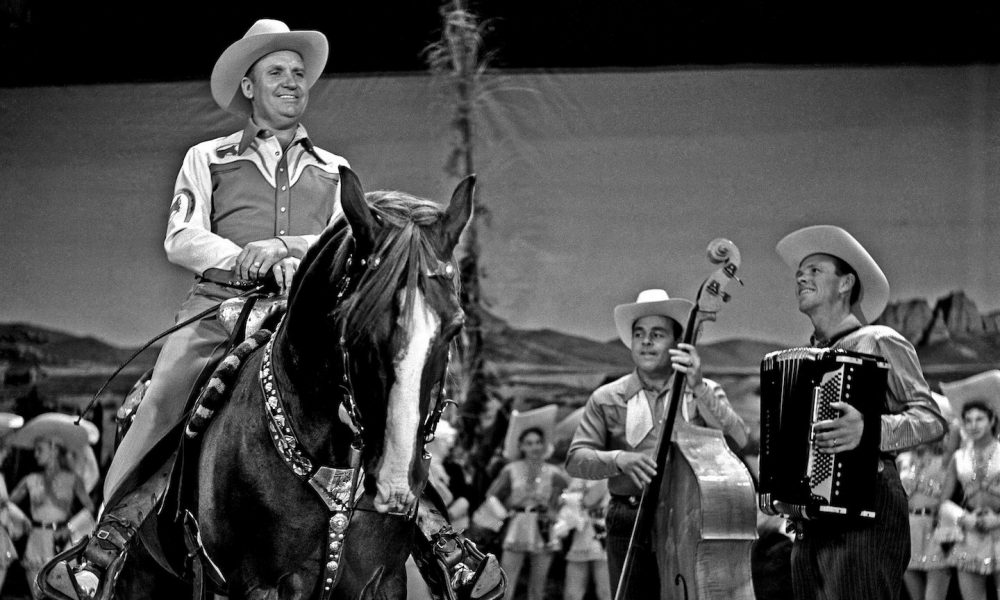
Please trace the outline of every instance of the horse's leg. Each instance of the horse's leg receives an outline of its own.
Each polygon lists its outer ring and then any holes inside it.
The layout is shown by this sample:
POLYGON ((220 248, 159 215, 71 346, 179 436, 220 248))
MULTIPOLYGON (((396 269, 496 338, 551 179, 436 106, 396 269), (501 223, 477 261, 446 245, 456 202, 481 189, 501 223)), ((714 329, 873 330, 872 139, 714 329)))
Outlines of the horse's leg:
POLYGON ((124 564, 115 584, 114 597, 120 599, 127 600, 135 598, 147 598, 151 600, 166 600, 191 598, 191 586, 163 571, 148 554, 142 544, 138 543, 130 546, 124 564))
POLYGON ((413 546, 414 528, 411 521, 395 516, 384 515, 366 511, 356 511, 347 532, 341 564, 341 578, 332 595, 338 600, 398 600, 406 597, 406 574, 405 563, 413 546))
MULTIPOLYGON (((199 465, 198 517, 205 549, 226 577, 231 599, 288 599, 313 597, 321 575, 321 553, 325 545, 328 514, 315 496, 315 492, 292 474, 273 447, 265 420, 256 377, 243 377, 235 386, 229 402, 217 412, 204 436, 199 465)), ((256 374, 260 359, 250 358, 244 368, 247 373, 256 374)))

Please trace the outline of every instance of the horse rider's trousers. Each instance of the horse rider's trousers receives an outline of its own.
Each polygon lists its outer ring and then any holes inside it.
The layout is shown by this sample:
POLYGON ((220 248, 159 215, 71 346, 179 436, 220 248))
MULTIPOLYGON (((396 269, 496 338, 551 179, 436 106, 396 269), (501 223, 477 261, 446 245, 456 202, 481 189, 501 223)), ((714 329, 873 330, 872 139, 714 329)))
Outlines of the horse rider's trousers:
MULTIPOLYGON (((228 333, 213 315, 183 327, 168 337, 156 361, 152 378, 129 430, 115 453, 105 480, 104 498, 111 498, 148 450, 154 446, 183 416, 186 403, 202 371, 212 367, 220 360, 228 339, 228 333)), ((238 293, 217 284, 202 282, 194 285, 176 317, 175 323, 189 318, 238 293)))

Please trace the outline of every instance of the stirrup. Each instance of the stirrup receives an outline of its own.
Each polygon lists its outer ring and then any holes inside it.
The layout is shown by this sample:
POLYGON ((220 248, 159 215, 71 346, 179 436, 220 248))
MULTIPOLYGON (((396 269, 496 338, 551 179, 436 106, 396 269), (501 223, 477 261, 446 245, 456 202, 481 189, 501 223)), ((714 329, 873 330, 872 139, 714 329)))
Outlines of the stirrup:
POLYGON ((445 579, 456 600, 498 600, 504 596, 507 584, 507 578, 495 556, 491 554, 483 554, 473 542, 447 526, 435 536, 433 554, 440 570, 445 575, 445 579))
POLYGON ((499 600, 504 597, 508 583, 506 574, 502 569, 496 557, 492 554, 483 554, 474 543, 467 539, 462 539, 465 554, 465 558, 453 577, 454 581, 453 585, 458 593, 460 600, 467 598, 471 600, 499 600), (469 572, 463 572, 467 568, 469 572))
POLYGON ((124 553, 116 557, 104 571, 102 576, 99 569, 90 564, 83 556, 90 540, 89 536, 84 538, 53 557, 39 571, 33 585, 42 592, 42 597, 52 600, 110 600, 113 596, 114 583, 124 563, 124 553), (78 576, 84 573, 90 573, 95 580, 94 588, 81 586, 78 576))

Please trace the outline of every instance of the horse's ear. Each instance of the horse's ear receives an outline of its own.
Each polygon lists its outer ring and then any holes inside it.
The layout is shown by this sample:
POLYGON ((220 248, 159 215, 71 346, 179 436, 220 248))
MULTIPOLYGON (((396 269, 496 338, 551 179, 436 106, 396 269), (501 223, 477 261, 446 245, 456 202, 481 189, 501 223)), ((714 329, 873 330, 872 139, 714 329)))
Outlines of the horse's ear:
POLYGON ((369 250, 374 246, 375 233, 377 226, 375 219, 366 200, 359 178, 349 167, 341 165, 339 169, 341 184, 341 206, 350 225, 357 247, 369 250))
POLYGON ((471 218, 473 210, 476 177, 474 174, 466 177, 457 186, 453 194, 446 212, 444 230, 446 238, 446 247, 449 253, 455 248, 462 232, 471 218))

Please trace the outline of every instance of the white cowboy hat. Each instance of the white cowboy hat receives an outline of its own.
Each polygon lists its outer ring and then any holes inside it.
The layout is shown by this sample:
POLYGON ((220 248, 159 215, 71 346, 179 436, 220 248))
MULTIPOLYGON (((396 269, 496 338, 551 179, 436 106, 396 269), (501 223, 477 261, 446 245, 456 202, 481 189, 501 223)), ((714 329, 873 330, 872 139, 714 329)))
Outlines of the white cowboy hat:
POLYGON ((520 458, 519 447, 519 439, 523 432, 532 428, 539 428, 544 434, 544 442, 548 445, 552 445, 557 407, 554 403, 539 408, 520 412, 516 410, 512 411, 506 433, 504 444, 504 457, 511 461, 520 458))
POLYGON ((251 102, 241 92, 241 81, 253 64, 262 57, 277 51, 286 50, 297 52, 302 58, 305 68, 306 86, 310 89, 322 74, 328 58, 329 48, 326 36, 319 31, 291 31, 285 23, 270 19, 261 19, 256 22, 241 39, 229 46, 216 61, 211 77, 211 89, 213 97, 219 106, 228 112, 243 116, 251 115, 251 102))
POLYGON ((80 424, 76 424, 76 417, 60 413, 45 413, 30 420, 20 429, 11 435, 9 439, 9 444, 15 447, 31 449, 39 439, 50 438, 61 441, 66 448, 77 450, 85 448, 92 441, 97 442, 97 429, 95 425, 83 419, 80 424))
POLYGON ((957 416, 961 417, 964 406, 969 402, 976 400, 981 401, 993 409, 995 415, 1000 417, 1000 370, 994 369, 961 380, 950 382, 942 382, 940 386, 943 392, 950 402, 957 416))
POLYGON ((652 315, 664 316, 677 322, 683 327, 687 321, 694 304, 688 300, 675 298, 671 299, 665 290, 659 289, 649 289, 640 292, 635 303, 624 304, 616 306, 614 310, 614 318, 617 331, 621 340, 626 346, 631 348, 632 328, 635 321, 642 317, 652 315))
POLYGON ((931 395, 943 417, 950 423, 954 420, 956 416, 949 399, 946 395, 931 391, 931 395))
POLYGON ((779 241, 776 247, 777 252, 787 265, 793 268, 798 268, 804 258, 819 253, 835 256, 848 264, 856 272, 860 287, 860 292, 857 304, 864 322, 871 323, 881 315, 887 305, 890 293, 889 283, 881 268, 867 251, 850 233, 839 227, 827 225, 819 225, 800 229, 789 234, 779 241))
POLYGON ((0 412, 0 436, 12 430, 20 428, 24 423, 24 418, 21 416, 14 413, 6 412, 0 412))

